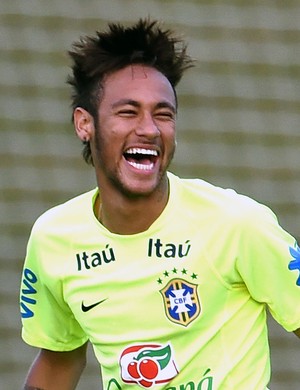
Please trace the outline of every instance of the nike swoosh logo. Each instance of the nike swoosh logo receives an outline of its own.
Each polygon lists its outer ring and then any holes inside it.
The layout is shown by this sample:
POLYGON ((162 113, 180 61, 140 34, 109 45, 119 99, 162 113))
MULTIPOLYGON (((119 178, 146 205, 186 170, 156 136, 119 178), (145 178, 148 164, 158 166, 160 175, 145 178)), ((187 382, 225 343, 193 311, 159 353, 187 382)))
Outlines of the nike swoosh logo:
POLYGON ((81 306, 81 310, 84 312, 87 312, 100 304, 107 300, 107 298, 104 299, 93 304, 87 306, 82 302, 81 306))

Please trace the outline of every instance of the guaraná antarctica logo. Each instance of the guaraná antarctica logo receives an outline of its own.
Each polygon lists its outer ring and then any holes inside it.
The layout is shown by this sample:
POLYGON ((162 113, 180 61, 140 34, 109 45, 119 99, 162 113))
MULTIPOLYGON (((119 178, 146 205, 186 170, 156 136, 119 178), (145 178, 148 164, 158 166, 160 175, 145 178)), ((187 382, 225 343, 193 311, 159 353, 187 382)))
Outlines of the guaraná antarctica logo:
POLYGON ((119 362, 121 370, 121 377, 124 382, 130 384, 137 384, 144 388, 149 388, 154 385, 166 383, 172 379, 179 373, 175 362, 172 349, 170 344, 163 345, 159 344, 141 344, 139 345, 132 345, 126 348, 121 354, 119 362))

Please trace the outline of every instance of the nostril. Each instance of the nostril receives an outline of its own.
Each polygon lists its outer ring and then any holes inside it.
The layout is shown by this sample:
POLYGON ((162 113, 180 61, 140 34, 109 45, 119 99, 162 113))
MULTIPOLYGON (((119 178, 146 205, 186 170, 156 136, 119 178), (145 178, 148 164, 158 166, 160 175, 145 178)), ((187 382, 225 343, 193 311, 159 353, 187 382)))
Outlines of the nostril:
POLYGON ((160 131, 157 125, 153 123, 154 124, 141 125, 136 127, 136 131, 135 131, 137 135, 143 135, 151 138, 156 137, 160 135, 160 131))

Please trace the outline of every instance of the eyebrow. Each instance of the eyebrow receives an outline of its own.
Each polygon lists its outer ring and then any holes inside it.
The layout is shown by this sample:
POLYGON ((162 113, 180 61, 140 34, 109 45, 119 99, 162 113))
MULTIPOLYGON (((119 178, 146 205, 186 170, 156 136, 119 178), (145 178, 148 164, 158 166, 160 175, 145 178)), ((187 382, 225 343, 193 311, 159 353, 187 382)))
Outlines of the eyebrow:
MULTIPOLYGON (((124 105, 130 105, 138 108, 139 107, 142 105, 137 101, 132 99, 121 99, 116 102, 112 104, 112 109, 117 108, 124 105)), ((168 108, 175 113, 177 111, 175 106, 169 102, 167 101, 161 101, 156 104, 156 108, 168 108)))

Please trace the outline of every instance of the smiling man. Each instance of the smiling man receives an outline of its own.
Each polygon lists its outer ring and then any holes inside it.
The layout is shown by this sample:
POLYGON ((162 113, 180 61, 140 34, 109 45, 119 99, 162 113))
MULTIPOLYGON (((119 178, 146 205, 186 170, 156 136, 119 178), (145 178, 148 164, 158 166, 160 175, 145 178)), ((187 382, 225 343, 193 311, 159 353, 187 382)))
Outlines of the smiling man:
POLYGON ((166 205, 168 196, 168 179, 166 173, 175 151, 175 127, 176 105, 175 93, 168 79, 160 72, 154 68, 145 65, 133 64, 106 76, 102 84, 102 94, 96 121, 86 110, 80 107, 76 107, 74 114, 75 127, 81 140, 90 142, 98 185, 101 190, 101 200, 97 198, 95 208, 101 221, 110 231, 121 234, 132 234, 146 230, 160 214, 166 205), (148 204, 147 217, 144 212, 146 204, 148 204))
POLYGON ((84 146, 83 157, 94 167, 97 184, 96 188, 46 212, 35 223, 29 240, 21 287, 20 301, 23 326, 22 336, 27 343, 40 349, 26 379, 24 389, 74 390, 85 365, 87 341, 91 342, 102 370, 102 388, 107 390, 132 388, 236 390, 245 389, 266 390, 270 377, 270 362, 266 318, 267 308, 283 327, 299 336, 300 318, 300 251, 295 239, 280 227, 274 214, 266 207, 231 190, 221 189, 199 179, 182 179, 167 171, 175 151, 177 101, 175 89, 185 70, 192 66, 192 60, 186 53, 186 45, 169 30, 163 30, 156 21, 140 20, 132 28, 111 23, 107 31, 86 37, 75 43, 70 55, 73 61, 72 74, 68 80, 73 88, 73 118, 76 131, 84 146))

